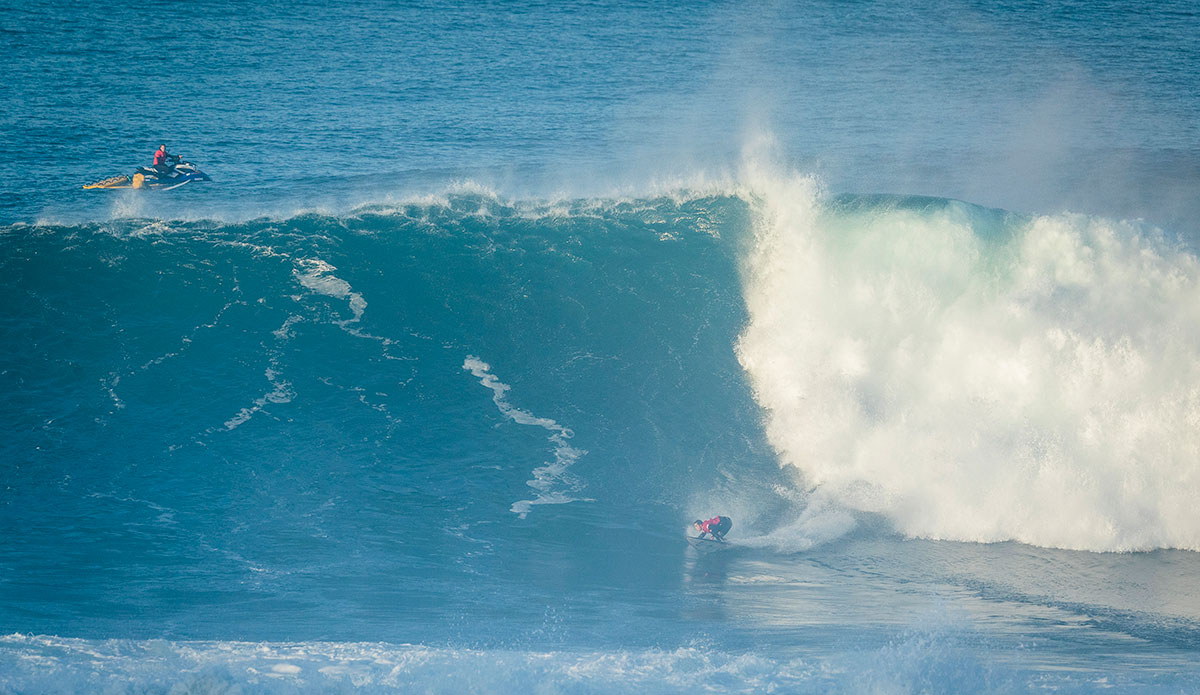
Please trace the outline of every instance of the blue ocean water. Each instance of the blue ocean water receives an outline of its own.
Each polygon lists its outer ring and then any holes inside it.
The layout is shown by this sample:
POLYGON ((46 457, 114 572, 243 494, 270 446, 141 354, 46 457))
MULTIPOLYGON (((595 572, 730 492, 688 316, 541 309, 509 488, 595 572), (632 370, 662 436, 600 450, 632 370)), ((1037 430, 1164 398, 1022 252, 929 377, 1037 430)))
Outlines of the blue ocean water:
POLYGON ((474 692, 1197 692, 1200 673, 1200 287, 1200 15, 1191 3, 824 3, 146 3, 109 6, 38 2, 0 5, 0 43, 7 58, 0 121, 0 693, 474 692), (171 191, 83 190, 81 185, 144 165, 162 141, 214 178, 171 191), (683 540, 692 518, 732 516, 731 548, 700 555, 683 540))

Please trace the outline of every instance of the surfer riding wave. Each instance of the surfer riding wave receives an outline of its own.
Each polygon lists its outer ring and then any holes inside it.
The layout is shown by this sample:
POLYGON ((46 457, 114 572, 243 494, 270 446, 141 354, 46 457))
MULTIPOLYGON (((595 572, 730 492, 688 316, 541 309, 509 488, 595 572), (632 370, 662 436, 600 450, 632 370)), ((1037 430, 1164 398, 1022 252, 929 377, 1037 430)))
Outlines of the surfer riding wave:
POLYGON ((695 520, 693 525, 700 533, 699 538, 703 538, 707 535, 711 535, 714 540, 721 542, 725 542, 725 536, 732 527, 732 521, 729 517, 721 516, 717 516, 707 520, 695 520))

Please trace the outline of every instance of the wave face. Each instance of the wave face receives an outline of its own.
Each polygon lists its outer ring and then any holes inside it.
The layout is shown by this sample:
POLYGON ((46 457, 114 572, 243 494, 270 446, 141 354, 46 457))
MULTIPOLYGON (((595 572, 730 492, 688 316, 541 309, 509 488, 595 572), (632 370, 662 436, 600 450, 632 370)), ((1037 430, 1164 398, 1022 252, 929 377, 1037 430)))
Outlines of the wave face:
MULTIPOLYGON (((7 507, 5 524, 25 542, 4 550, 21 572, 48 572, 50 586, 75 586, 69 571, 97 567, 97 582, 76 589, 82 606, 112 592, 180 614, 181 636, 210 636, 203 628, 237 605, 208 606, 214 585, 242 597, 296 595, 347 639, 445 639, 464 600, 486 611, 517 602, 533 570, 508 563, 609 526, 659 533, 699 514, 693 495, 768 488, 782 479, 761 434, 758 412, 732 348, 744 318, 734 237, 747 227, 748 207, 737 197, 706 194, 621 202, 511 203, 480 191, 458 190, 441 198, 335 216, 314 215, 239 223, 117 221, 76 226, 12 227, 0 236, 0 277, 10 301, 4 321, 0 452, 21 505, 7 507), (378 585, 405 596, 382 623, 346 621, 318 597, 370 596, 378 585), (175 582, 170 602, 146 586, 154 579, 175 582), (62 566, 45 570, 41 561, 61 557, 62 566)), ((122 612, 93 608, 55 610, 14 628, 85 636, 123 634, 122 612)), ((256 623, 226 614, 250 639, 271 638, 290 623, 283 612, 256 623)), ((633 561, 615 544, 613 567, 588 570, 602 578, 633 561)), ((38 587, 21 585, 9 599, 43 604, 38 587)), ((678 569, 655 561, 652 576, 674 576, 678 569)))
POLYGON ((535 686, 582 692, 778 689, 1020 691, 1043 686, 1084 693, 1100 682, 1168 690, 1193 679, 1200 571, 1191 552, 1121 555, 1057 550, 1200 549, 1200 522, 1186 512, 1197 491, 1200 272, 1195 256, 1144 227, 1078 216, 1024 217, 944 199, 821 195, 811 180, 747 167, 739 181, 622 200, 511 201, 471 185, 408 203, 246 222, 121 220, 65 226, 11 226, 0 232, 0 289, 7 298, 0 328, 0 458, 5 486, 0 545, 0 690, 52 692, 88 688, 277 692, 399 689, 527 691, 535 686), (698 558, 679 537, 689 520, 718 512, 732 517, 740 551, 698 558), (1100 659, 1133 638, 1151 645, 1162 670, 1147 676, 1138 657, 1100 659), (927 539, 1018 540, 1028 545, 946 543, 927 539))
MULTIPOLYGON (((5 456, 43 485, 65 475, 85 500, 147 500, 166 492, 172 510, 198 490, 221 487, 221 504, 293 515, 285 501, 313 494, 313 515, 329 502, 361 510, 378 504, 367 481, 400 463, 431 470, 433 499, 462 498, 464 510, 436 509, 441 526, 475 515, 474 504, 523 516, 544 504, 621 505, 638 498, 696 515, 715 502, 794 548, 847 532, 857 512, 877 513, 909 536, 1105 551, 1159 548, 1200 549, 1200 524, 1188 510, 1200 482, 1200 267, 1195 256, 1149 228, 1081 216, 1023 217, 942 199, 848 196, 823 199, 803 177, 746 175, 742 184, 648 199, 519 204, 467 188, 443 197, 338 216, 314 215, 239 223, 114 221, 73 227, 9 227, 0 270, 14 303, 5 325, 5 456)), ((390 485, 415 492, 410 470, 397 470, 390 485)), ((405 520, 407 504, 385 512, 405 520)))
POLYGON ((1072 215, 1024 218, 944 200, 908 198, 846 198, 822 202, 810 181, 778 179, 763 184, 754 198, 754 244, 746 260, 745 289, 750 322, 738 341, 738 354, 767 413, 767 432, 782 461, 802 471, 806 483, 853 509, 882 513, 905 535, 986 542, 1012 540, 1049 547, 1110 551, 1173 548, 1200 550, 1200 526, 1192 509, 1200 484, 1200 271, 1195 255, 1138 225, 1072 215))

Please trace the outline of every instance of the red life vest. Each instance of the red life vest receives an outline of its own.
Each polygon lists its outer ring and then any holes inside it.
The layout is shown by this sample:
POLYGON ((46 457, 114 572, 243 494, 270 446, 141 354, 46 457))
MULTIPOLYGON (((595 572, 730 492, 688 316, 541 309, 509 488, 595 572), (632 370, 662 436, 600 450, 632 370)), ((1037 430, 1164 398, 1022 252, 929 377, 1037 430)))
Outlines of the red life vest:
POLYGON ((155 152, 153 165, 157 166, 165 163, 165 159, 167 154, 164 148, 160 148, 155 152))

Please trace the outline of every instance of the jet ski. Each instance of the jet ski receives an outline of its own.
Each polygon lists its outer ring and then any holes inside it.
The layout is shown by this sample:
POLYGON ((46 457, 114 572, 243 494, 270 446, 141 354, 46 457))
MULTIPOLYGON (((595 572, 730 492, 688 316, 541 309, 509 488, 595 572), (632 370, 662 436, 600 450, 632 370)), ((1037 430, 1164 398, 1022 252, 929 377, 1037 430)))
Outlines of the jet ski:
POLYGON ((145 189, 170 190, 194 181, 211 181, 210 177, 191 163, 175 158, 172 163, 156 167, 138 167, 132 175, 119 175, 84 185, 83 189, 145 189))

